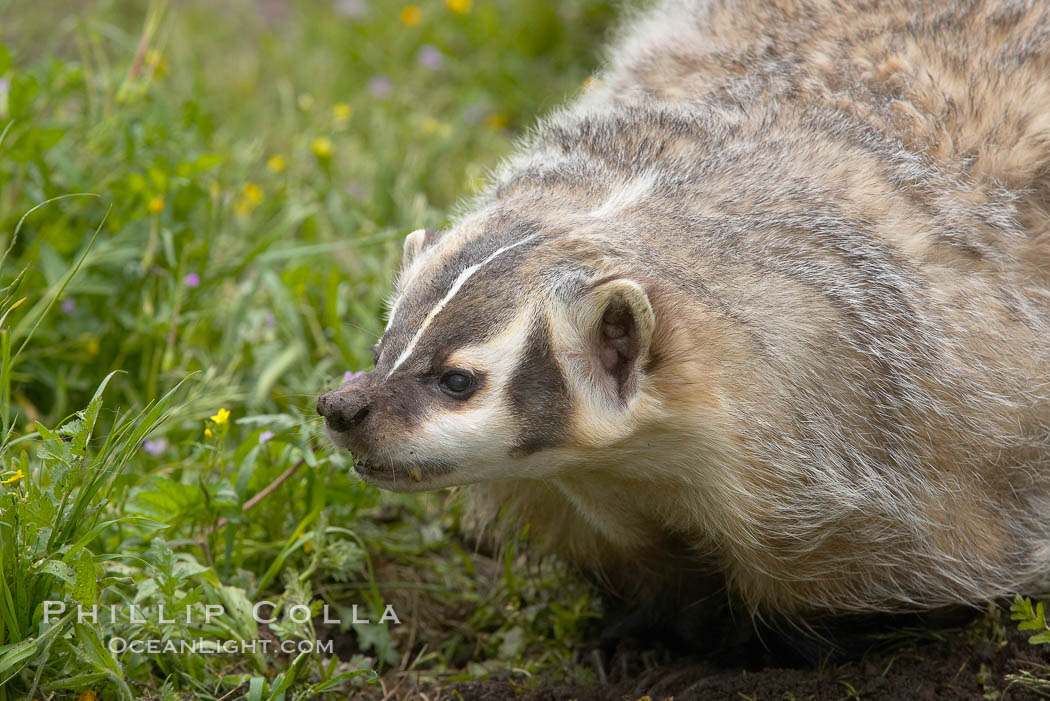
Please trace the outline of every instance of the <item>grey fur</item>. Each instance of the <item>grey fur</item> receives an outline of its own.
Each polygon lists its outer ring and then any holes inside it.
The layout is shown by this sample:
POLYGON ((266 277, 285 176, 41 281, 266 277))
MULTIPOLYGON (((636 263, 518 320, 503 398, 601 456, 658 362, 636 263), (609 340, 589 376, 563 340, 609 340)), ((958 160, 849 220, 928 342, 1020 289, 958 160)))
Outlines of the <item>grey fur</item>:
MULTIPOLYGON (((402 349, 463 270, 527 235, 531 241, 471 277, 457 308, 437 313, 417 361, 499 337, 525 312, 520 347, 528 346, 527 329, 549 327, 554 356, 574 407, 539 450, 522 457, 509 437, 504 457, 460 480, 452 470, 420 488, 467 482, 482 523, 500 508, 530 523, 540 542, 623 585, 644 589, 654 573, 677 593, 689 571, 678 555, 660 563, 662 543, 692 543, 696 566, 720 568, 749 606, 786 612, 888 610, 977 602, 1043 585, 1050 570, 1050 116, 1050 9, 1041 4, 975 0, 965 3, 680 0, 662 3, 627 22, 603 72, 579 100, 542 121, 448 233, 432 240, 401 278, 398 310, 382 342, 402 349), (640 367, 638 388, 622 410, 603 404, 606 393, 590 369, 586 325, 602 313, 587 306, 597 280, 633 279, 646 290, 657 320, 650 356, 640 367)), ((510 424, 542 420, 536 401, 500 405, 510 424)), ((430 444, 448 463, 454 436, 430 444)))

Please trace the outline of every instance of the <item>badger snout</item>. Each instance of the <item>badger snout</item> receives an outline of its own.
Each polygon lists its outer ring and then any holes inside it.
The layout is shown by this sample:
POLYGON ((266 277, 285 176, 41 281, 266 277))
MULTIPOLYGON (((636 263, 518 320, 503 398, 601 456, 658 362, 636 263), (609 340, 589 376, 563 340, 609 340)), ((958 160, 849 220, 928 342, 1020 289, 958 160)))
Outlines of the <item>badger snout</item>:
POLYGON ((366 374, 318 397, 316 408, 318 414, 323 417, 330 438, 336 446, 353 454, 353 470, 367 483, 397 491, 417 491, 434 487, 435 479, 452 473, 456 469, 454 465, 437 457, 424 455, 404 446, 405 427, 396 420, 410 416, 409 398, 395 388, 377 386, 373 376, 366 374))
POLYGON ((362 392, 341 388, 322 395, 318 400, 316 407, 318 414, 324 417, 326 424, 330 430, 339 433, 346 433, 351 431, 362 423, 371 410, 369 398, 362 392))

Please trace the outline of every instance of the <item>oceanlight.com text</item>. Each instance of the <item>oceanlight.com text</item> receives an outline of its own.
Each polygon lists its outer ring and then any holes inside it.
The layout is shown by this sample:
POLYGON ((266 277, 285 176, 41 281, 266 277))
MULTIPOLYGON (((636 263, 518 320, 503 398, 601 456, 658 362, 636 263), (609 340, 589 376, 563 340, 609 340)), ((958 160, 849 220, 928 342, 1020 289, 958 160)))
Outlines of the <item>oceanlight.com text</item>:
POLYGON ((200 654, 281 654, 290 655, 306 652, 331 655, 334 651, 333 641, 288 640, 273 640, 267 639, 253 640, 171 639, 167 640, 155 639, 136 639, 130 640, 120 637, 113 637, 108 642, 108 649, 115 654, 120 654, 128 651, 141 654, 187 653, 200 654))

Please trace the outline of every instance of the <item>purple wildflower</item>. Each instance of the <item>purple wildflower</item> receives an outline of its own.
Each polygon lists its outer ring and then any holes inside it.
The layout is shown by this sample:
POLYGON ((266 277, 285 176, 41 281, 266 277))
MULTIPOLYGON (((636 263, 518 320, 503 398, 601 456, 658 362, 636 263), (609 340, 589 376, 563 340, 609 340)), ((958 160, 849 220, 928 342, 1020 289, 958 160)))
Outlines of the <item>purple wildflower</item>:
POLYGON ((432 45, 427 44, 421 47, 418 53, 418 59, 421 65, 432 70, 438 70, 443 66, 444 60, 444 54, 438 49, 432 45))
POLYGON ((355 199, 359 200, 363 200, 369 196, 369 188, 365 183, 359 180, 348 180, 344 188, 346 193, 355 199))
POLYGON ((377 75, 370 80, 368 87, 370 93, 373 97, 382 98, 389 96, 392 91, 392 82, 385 76, 381 75, 377 75))
POLYGON ((75 311, 76 305, 74 298, 67 298, 62 301, 61 305, 61 309, 65 314, 70 315, 75 311))
POLYGON ((344 381, 347 382, 351 381, 365 374, 365 371, 355 371, 357 372, 349 371, 344 372, 344 381))
POLYGON ((259 435, 258 440, 260 445, 265 443, 274 437, 275 433, 272 431, 266 430, 259 435))
POLYGON ((336 0, 335 5, 336 12, 346 17, 356 18, 361 17, 367 14, 369 10, 368 3, 364 0, 336 0))
POLYGON ((150 439, 143 442, 142 447, 145 452, 154 456, 158 456, 167 450, 169 444, 167 440, 163 438, 159 438, 157 439, 150 439))
POLYGON ((472 103, 467 106, 463 112, 462 119, 469 124, 479 124, 483 121, 486 111, 482 105, 476 103, 472 103))
POLYGON ((195 288, 199 286, 201 282, 200 275, 194 272, 191 272, 186 275, 184 279, 184 283, 186 287, 191 288, 195 288))

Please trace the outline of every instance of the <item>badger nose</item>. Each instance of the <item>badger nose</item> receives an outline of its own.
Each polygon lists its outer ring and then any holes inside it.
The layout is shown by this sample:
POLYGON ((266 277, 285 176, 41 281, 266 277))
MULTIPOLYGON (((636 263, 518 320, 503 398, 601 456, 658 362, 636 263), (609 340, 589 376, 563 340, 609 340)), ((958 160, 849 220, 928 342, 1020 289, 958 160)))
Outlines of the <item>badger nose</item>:
POLYGON ((340 433, 350 431, 361 423, 368 415, 370 408, 368 402, 361 394, 336 390, 322 395, 318 400, 316 407, 317 412, 325 418, 327 426, 332 430, 340 433))

